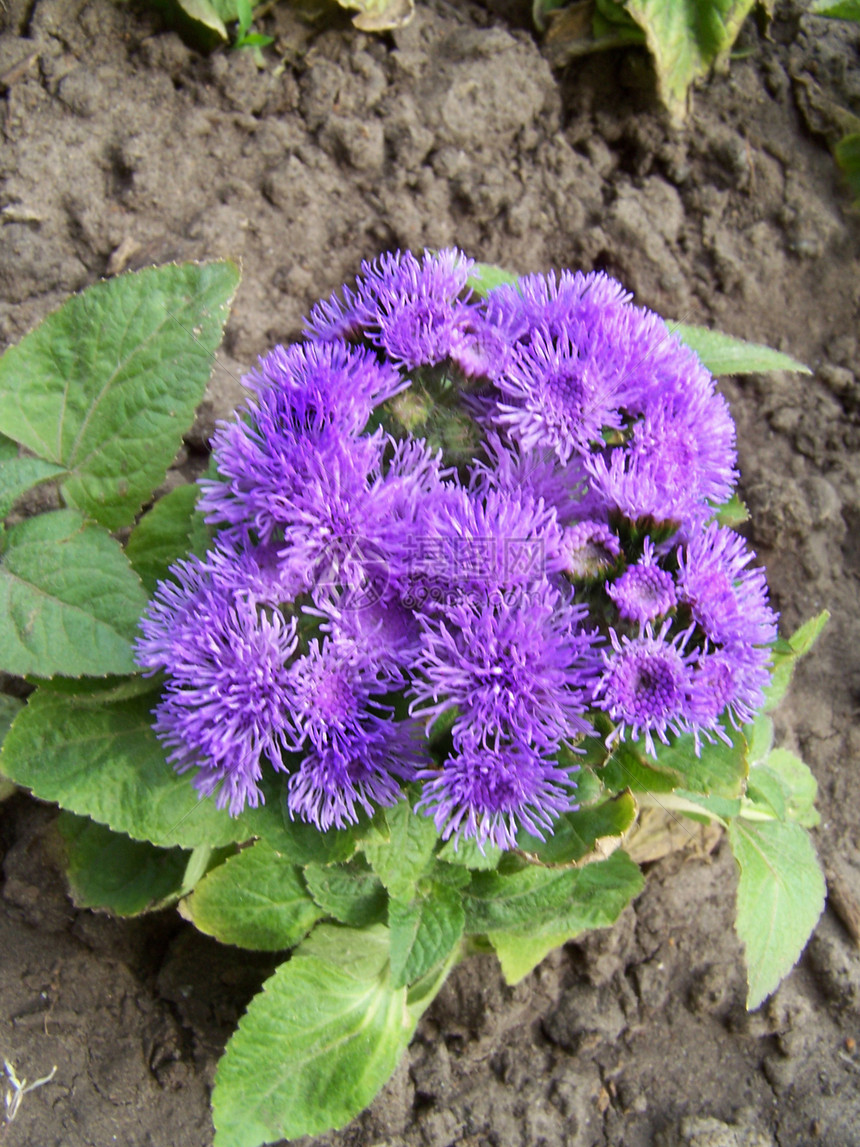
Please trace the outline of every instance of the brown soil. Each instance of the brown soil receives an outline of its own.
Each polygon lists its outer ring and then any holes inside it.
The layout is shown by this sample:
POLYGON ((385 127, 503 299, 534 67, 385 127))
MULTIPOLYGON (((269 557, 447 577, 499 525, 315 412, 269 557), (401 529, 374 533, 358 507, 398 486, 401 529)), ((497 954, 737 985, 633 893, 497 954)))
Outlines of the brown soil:
MULTIPOLYGON (((249 52, 195 55, 142 8, 100 0, 8 0, 0 5, 0 225, 0 346, 15 341, 69 293, 125 267, 226 255, 242 260, 244 275, 210 393, 179 466, 199 466, 207 433, 239 398, 238 376, 275 342, 296 336, 308 306, 385 248, 459 245, 474 256, 526 271, 558 266, 607 268, 661 313, 778 346, 812 365, 816 374, 752 376, 725 384, 739 425, 744 492, 786 631, 826 605, 835 619, 799 675, 780 725, 820 778, 822 821, 816 840, 843 900, 860 899, 860 732, 852 725, 860 689, 860 366, 858 336, 860 230, 826 145, 829 99, 860 112, 860 32, 809 17, 794 0, 779 5, 769 38, 746 28, 743 57, 699 92, 686 126, 673 130, 659 113, 644 58, 612 53, 553 73, 528 29, 528 0, 419 0, 415 23, 392 37, 371 39, 344 24, 319 32, 300 25, 284 3, 268 18, 283 62, 270 52, 261 70, 249 52)), ((643 894, 614 929, 559 950, 518 988, 507 988, 489 957, 461 966, 426 1017, 402 1067, 372 1109, 342 1133, 312 1141, 339 1145, 547 1147, 676 1147, 851 1147, 860 1133, 860 955, 839 917, 828 907, 801 965, 762 1010, 746 1014, 741 950, 732 930, 734 867, 725 846, 707 860, 673 856, 653 866, 643 894)), ((58 1066, 53 1081, 25 1096, 16 1120, 0 1130, 3 1147, 204 1147, 212 1141, 207 1099, 217 1055, 271 963, 200 937, 172 913, 123 923, 71 907, 51 847, 51 810, 20 794, 1 806, 0 1054, 31 1080, 58 1066)))

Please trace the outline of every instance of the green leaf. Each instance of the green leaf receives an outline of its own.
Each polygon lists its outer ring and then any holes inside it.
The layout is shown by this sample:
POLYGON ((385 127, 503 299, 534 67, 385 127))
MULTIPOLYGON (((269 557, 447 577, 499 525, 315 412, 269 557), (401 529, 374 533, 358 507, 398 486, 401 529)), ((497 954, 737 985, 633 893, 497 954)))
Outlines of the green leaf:
POLYGON ((19 675, 51 676, 57 673, 70 676, 132 673, 136 669, 131 644, 137 634, 138 620, 146 605, 146 594, 116 541, 101 528, 86 521, 78 511, 66 510, 47 513, 24 521, 8 530, 0 560, 0 669, 19 675))
POLYGON ((277 824, 262 826, 258 835, 263 836, 275 847, 294 863, 300 866, 315 864, 322 866, 342 863, 354 856, 357 846, 357 840, 354 829, 320 831, 312 824, 299 820, 290 820, 288 816, 281 815, 277 824))
POLYGON ((459 840, 454 839, 447 842, 440 850, 437 855, 439 860, 451 865, 461 866, 467 869, 483 871, 495 869, 503 855, 502 851, 490 843, 486 843, 482 849, 473 837, 459 840))
POLYGON ((141 519, 132 531, 126 545, 126 554, 148 592, 153 594, 159 581, 167 578, 170 566, 175 562, 187 556, 191 547, 190 537, 196 502, 200 491, 198 486, 191 484, 177 487, 158 501, 141 519))
POLYGON ((484 298, 493 290, 503 285, 517 286, 519 279, 518 275, 496 265, 483 263, 476 263, 467 282, 467 287, 479 297, 484 298))
POLYGON ((687 734, 673 739, 671 744, 666 746, 660 745, 657 764, 663 769, 669 769, 682 779, 680 787, 694 792, 732 799, 743 795, 745 782, 748 772, 748 747, 743 733, 729 729, 730 745, 719 739, 712 743, 702 741, 697 756, 694 736, 687 734))
POLYGON ((860 202, 860 133, 850 133, 839 140, 834 149, 835 159, 845 176, 856 207, 860 202))
POLYGON ((518 836, 517 843, 519 848, 538 857, 541 863, 549 865, 578 863, 591 854, 600 843, 620 839, 632 825, 637 811, 636 802, 629 792, 625 791, 600 804, 562 815, 556 821, 551 835, 544 842, 522 831, 518 836))
POLYGON ((663 769, 662 762, 655 762, 634 744, 616 742, 610 755, 603 766, 596 770, 596 774, 606 789, 612 792, 619 792, 629 788, 634 792, 661 793, 671 792, 680 782, 680 775, 663 769))
MULTIPOLYGON (((193 20, 214 32, 222 39, 226 41, 229 37, 223 20, 218 13, 218 6, 208 0, 178 0, 179 5, 188 16, 193 20)), ((229 20, 235 19, 235 15, 225 17, 229 20)))
POLYGON ((25 445, 30 451, 70 472, 62 484, 63 498, 112 530, 128 524, 163 479, 201 400, 240 273, 232 262, 153 267, 96 284, 67 302, 0 358, 0 431, 25 445))
POLYGON ((774 647, 771 683, 765 691, 766 701, 764 711, 769 712, 776 708, 785 696, 791 681, 796 663, 800 658, 810 651, 824 629, 830 617, 829 611, 825 610, 806 622, 787 640, 779 639, 774 647))
MULTIPOLYGON (((577 930, 605 925, 600 889, 608 890, 619 885, 624 889, 635 888, 627 898, 641 888, 639 869, 621 849, 605 860, 576 869, 553 869, 531 865, 517 867, 515 858, 507 859, 496 873, 474 873, 471 884, 463 893, 466 912, 466 930, 471 933, 491 933, 497 931, 556 931, 567 928, 569 919, 575 923, 577 930)), ((615 898, 608 896, 607 905, 615 903, 615 898)))
POLYGON ((305 867, 304 873, 308 888, 315 901, 326 913, 343 923, 359 928, 381 922, 385 919, 388 899, 385 889, 377 876, 364 862, 357 858, 343 865, 334 867, 310 864, 305 867))
POLYGON ((92 692, 78 696, 41 688, 33 694, 8 733, 0 753, 0 772, 11 780, 32 790, 34 795, 135 837, 165 847, 195 848, 200 845, 220 846, 256 835, 244 816, 232 819, 226 811, 217 809, 213 799, 200 800, 187 775, 180 777, 166 759, 164 749, 153 733, 151 710, 158 696, 154 693, 111 702, 92 692))
POLYGON ((389 834, 387 840, 377 839, 371 836, 363 842, 362 849, 372 867, 392 897, 404 900, 411 899, 417 879, 426 872, 432 863, 438 836, 433 820, 426 816, 412 812, 410 799, 384 811, 389 834))
POLYGON ((751 769, 749 796, 755 801, 757 793, 765 797, 770 807, 779 818, 795 822, 807 828, 814 827, 820 823, 820 817, 814 806, 817 795, 817 781, 808 766, 797 756, 785 749, 778 748, 771 751, 763 762, 751 769), (779 794, 773 795, 773 785, 778 786, 779 794))
POLYGON ((523 919, 516 926, 488 929, 488 936, 499 958, 506 981, 514 985, 531 971, 550 951, 587 930, 609 926, 614 923, 625 907, 642 889, 644 881, 638 867, 621 849, 606 859, 577 870, 567 870, 564 875, 568 878, 568 896, 549 916, 530 923, 523 919))
POLYGON ((390 946, 389 930, 382 923, 359 929, 333 924, 320 924, 301 945, 301 955, 311 955, 342 969, 357 979, 374 978, 384 970, 389 962, 390 946))
POLYGON ((747 799, 779 820, 785 820, 787 815, 787 806, 786 797, 778 777, 763 765, 757 765, 751 769, 747 787, 747 799))
POLYGON ((735 530, 749 519, 750 515, 747 507, 738 494, 734 493, 728 501, 715 509, 714 520, 721 526, 728 527, 735 530))
POLYGON ((277 950, 295 946, 323 915, 308 893, 300 869, 262 840, 226 860, 203 878, 184 904, 187 914, 197 928, 222 942, 257 950, 277 950))
POLYGON ((773 720, 763 712, 759 712, 752 723, 744 726, 743 732, 748 744, 747 758, 751 765, 757 764, 765 759, 773 748, 774 732, 773 720))
POLYGON ((11 511, 18 498, 34 486, 65 473, 64 468, 38 458, 16 456, 4 460, 0 459, 0 520, 5 519, 11 511))
POLYGON ((73 901, 78 908, 106 909, 120 916, 134 916, 151 909, 162 907, 178 898, 182 889, 189 853, 178 848, 160 849, 94 822, 88 818, 62 811, 56 823, 66 846, 67 876, 73 901))
POLYGON ((856 21, 860 21, 860 0, 815 0, 810 9, 811 14, 833 18, 856 21))
POLYGON ((732 849, 740 870, 737 895, 737 932, 745 947, 749 986, 747 1002, 748 1009, 756 1008, 776 987, 797 961, 823 909, 825 896, 825 882, 811 839, 801 825, 776 821, 752 822, 740 818, 729 823, 728 834, 732 849))
POLYGON ((727 56, 755 0, 625 0, 624 10, 642 29, 654 63, 660 97, 672 115, 682 119, 687 109, 687 92, 693 82, 707 75, 718 60, 727 56))
POLYGON ((337 0, 340 6, 357 13, 353 18, 354 26, 364 32, 380 32, 393 30, 404 27, 410 22, 414 14, 414 0, 337 0))
POLYGON ((695 351, 705 367, 715 376, 782 370, 810 374, 808 367, 787 355, 762 345, 748 342, 699 326, 670 323, 670 329, 688 346, 695 351))
POLYGON ((449 885, 428 880, 422 887, 421 893, 411 902, 392 898, 389 905, 389 918, 391 953, 391 974, 393 986, 400 987, 418 980, 448 957, 459 943, 464 931, 465 917, 461 896, 457 890, 449 885))
MULTIPOLYGON (((343 1126, 365 1108, 394 1071, 413 1030, 414 1022, 406 1008, 406 988, 392 988, 388 975, 386 943, 381 947, 382 961, 372 972, 365 961, 352 972, 341 964, 314 955, 312 941, 300 946, 290 961, 280 966, 252 1001, 218 1066, 212 1101, 216 1147, 255 1147, 264 1142, 317 1134, 343 1126)), ((349 929, 342 929, 342 946, 349 946, 349 929)))

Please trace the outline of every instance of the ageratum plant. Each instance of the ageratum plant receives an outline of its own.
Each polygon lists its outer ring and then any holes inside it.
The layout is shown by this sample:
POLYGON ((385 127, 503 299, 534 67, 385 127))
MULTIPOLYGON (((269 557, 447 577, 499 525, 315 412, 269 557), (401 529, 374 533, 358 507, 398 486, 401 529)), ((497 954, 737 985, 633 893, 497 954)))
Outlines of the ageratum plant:
POLYGON ((4 668, 39 686, 17 710, 0 758, 3 775, 58 805, 75 902, 127 914, 175 903, 196 926, 222 941, 286 955, 249 1007, 218 1068, 213 1103, 218 1147, 246 1147, 342 1126, 367 1105, 395 1068, 421 1015, 456 963, 472 950, 495 951, 508 982, 521 980, 554 946, 613 921, 642 888, 636 827, 644 812, 724 826, 739 866, 737 927, 749 964, 749 1007, 758 1006, 796 961, 823 905, 823 879, 807 829, 816 823, 814 779, 799 758, 773 746, 772 710, 825 617, 781 642, 763 571, 740 533, 734 423, 710 372, 799 367, 783 355, 693 328, 671 328, 602 272, 511 276, 451 251, 393 254, 363 265, 355 283, 312 309, 304 341, 268 353, 245 381, 251 395, 235 420, 218 425, 209 475, 146 508, 177 445, 172 419, 184 384, 186 422, 200 393, 236 276, 230 265, 156 269, 97 286, 69 303, 0 360, 8 443, 0 479, 5 513, 34 481, 54 481, 67 508, 9 522, 0 567, 4 668), (108 532, 136 521, 123 550, 108 532))

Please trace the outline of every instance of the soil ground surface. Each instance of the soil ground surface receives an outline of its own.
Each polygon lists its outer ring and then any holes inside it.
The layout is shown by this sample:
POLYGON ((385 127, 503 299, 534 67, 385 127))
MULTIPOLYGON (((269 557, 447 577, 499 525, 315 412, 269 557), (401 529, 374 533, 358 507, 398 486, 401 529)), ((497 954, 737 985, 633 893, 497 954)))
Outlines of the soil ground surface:
MULTIPOLYGON (((370 1110, 344 1131, 302 1143, 362 1147, 598 1147, 853 1147, 860 1140, 860 953, 845 923, 860 897, 860 729, 854 721, 860 695, 860 327, 860 229, 829 151, 835 104, 860 112, 860 31, 809 16, 794 0, 779 4, 767 36, 750 22, 730 71, 698 89, 686 124, 674 128, 661 113, 645 57, 611 52, 554 72, 530 30, 527 0, 418 0, 415 22, 393 35, 371 38, 343 23, 308 28, 284 2, 264 22, 277 41, 260 68, 249 51, 196 54, 144 7, 101 0, 4 0, 0 10, 0 348, 15 341, 70 293, 120 270, 179 259, 240 258, 245 271, 210 392, 169 482, 203 468, 207 435, 242 395, 238 379, 272 344, 296 337, 311 303, 351 277, 361 260, 389 248, 458 245, 478 258, 523 271, 604 267, 660 313, 782 348, 811 365, 814 375, 749 376, 725 383, 739 427, 743 493, 754 515, 750 529, 787 631, 826 605, 834 621, 799 673, 780 722, 784 743, 799 750, 819 777, 822 823, 815 836, 830 877, 831 901, 798 968, 759 1012, 745 1013, 742 952, 732 929, 735 865, 722 843, 707 857, 678 852, 652 865, 644 892, 613 929, 565 946, 512 990, 488 956, 461 965, 426 1015, 403 1065, 370 1110)), ((15 1121, 0 1128, 2 1147, 207 1147, 212 1137, 208 1098, 217 1056, 273 962, 208 941, 170 912, 123 922, 72 907, 55 856, 52 809, 18 793, 1 806, 0 1054, 30 1081, 57 1067, 52 1081, 25 1096, 15 1121)))

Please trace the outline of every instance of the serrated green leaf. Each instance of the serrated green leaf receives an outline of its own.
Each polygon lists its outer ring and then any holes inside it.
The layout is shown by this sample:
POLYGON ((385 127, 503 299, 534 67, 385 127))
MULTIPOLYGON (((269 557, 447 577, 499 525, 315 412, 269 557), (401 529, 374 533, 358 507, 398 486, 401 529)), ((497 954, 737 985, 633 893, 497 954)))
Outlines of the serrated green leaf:
POLYGON ((389 929, 380 923, 359 929, 335 924, 325 923, 317 926, 301 946, 301 955, 311 955, 340 968, 358 980, 371 979, 383 974, 389 962, 390 950, 389 929))
POLYGON ((385 920, 388 900, 385 889, 377 876, 359 857, 343 865, 328 867, 313 863, 305 866, 304 873, 308 888, 316 903, 329 915, 343 923, 359 929, 385 920))
POLYGON ((756 714, 755 721, 743 727, 743 732, 748 744, 748 751, 747 756, 751 766, 760 762, 766 758, 773 748, 774 732, 773 720, 763 712, 756 714))
POLYGON ((332 830, 322 832, 310 823, 282 816, 279 823, 273 823, 261 828, 260 834, 294 863, 303 866, 310 864, 324 866, 342 863, 354 856, 357 848, 357 839, 354 829, 332 830))
POLYGON ((450 865, 454 865, 477 871, 486 871, 495 869, 503 855, 502 851, 490 843, 486 843, 482 849, 473 837, 459 840, 455 838, 447 842, 438 852, 438 859, 450 865))
POLYGON ((0 430, 44 459, 69 471, 61 489, 65 500, 112 530, 128 524, 163 479, 201 400, 239 276, 232 262, 150 268, 98 283, 67 302, 0 358, 0 430))
POLYGON ((860 133, 850 133, 839 140, 834 149, 835 160, 845 176, 850 191, 855 201, 855 208, 860 202, 860 133))
POLYGON ((17 456, 0 461, 0 520, 6 518, 20 496, 35 486, 65 473, 64 468, 38 458, 17 456))
POLYGON ((750 515, 747 507, 738 494, 734 493, 728 501, 715 509, 714 520, 721 526, 736 529, 750 519, 750 515))
POLYGON ((855 21, 860 21, 860 0, 815 0, 810 9, 810 13, 818 16, 855 21))
POLYGON ((762 345, 748 342, 699 326, 670 323, 671 330, 688 346, 694 350, 707 369, 715 376, 781 370, 809 374, 811 369, 790 356, 762 345))
MULTIPOLYGON (((463 893, 467 932, 488 933, 503 931, 536 933, 543 930, 554 935, 572 920, 578 931, 590 927, 600 927, 605 917, 599 889, 610 889, 618 885, 623 889, 641 887, 639 869, 621 849, 605 860, 576 869, 553 869, 530 865, 517 868, 506 860, 506 867, 491 873, 474 872, 471 884, 463 893)), ((606 903, 614 904, 611 896, 606 903)))
POLYGON ((657 763, 661 769, 670 770, 682 779, 679 787, 704 794, 732 799, 743 795, 745 781, 748 774, 748 748, 744 734, 731 728, 727 734, 730 738, 731 745, 718 738, 713 744, 703 740, 697 755, 694 736, 687 734, 673 739, 671 744, 659 747, 657 763))
POLYGON ((787 804, 785 793, 778 777, 763 765, 758 765, 751 768, 747 786, 747 799, 779 820, 786 820, 787 804))
POLYGON ((406 799, 392 808, 385 810, 388 833, 388 840, 375 840, 372 836, 362 843, 362 849, 368 861, 392 897, 404 900, 411 899, 417 879, 428 870, 433 861, 433 855, 438 836, 433 820, 425 815, 412 813, 410 800, 406 799))
MULTIPOLYGON (((537 916, 531 925, 525 918, 513 927, 487 929, 488 937, 498 955, 506 981, 514 985, 531 971, 550 951, 587 930, 609 926, 615 921, 628 903, 641 891, 644 882, 639 868, 621 849, 606 859, 576 870, 566 870, 568 896, 546 917, 537 916)), ((505 912, 511 912, 509 902, 505 912)))
POLYGON ((72 899, 77 907, 109 910, 119 916, 134 916, 154 908, 162 907, 178 898, 183 886, 183 880, 190 853, 179 848, 161 849, 112 830, 87 818, 63 811, 58 819, 57 826, 64 843, 67 860, 67 874, 72 899))
POLYGON ((258 1147, 261 1143, 319 1133, 343 1126, 364 1109, 393 1072, 415 1026, 406 1006, 406 989, 391 987, 386 963, 374 974, 359 979, 342 966, 314 955, 310 944, 300 946, 290 961, 280 966, 251 1003, 218 1066, 212 1100, 216 1147, 258 1147))
POLYGON ((0 668, 14 674, 89 676, 130 673, 136 670, 132 649, 139 618, 147 603, 145 592, 116 541, 75 510, 50 512, 21 522, 7 532, 0 562, 0 668))
MULTIPOLYGON (((778 748, 771 751, 765 759, 751 771, 750 780, 755 781, 760 791, 763 787, 770 806, 780 818, 795 822, 807 828, 814 827, 820 823, 820 817, 814 806, 817 795, 817 781, 809 768, 799 757, 785 749, 778 748), (775 783, 779 788, 779 796, 771 800, 771 787, 775 783)), ((752 789, 749 793, 751 798, 756 799, 752 789)))
POLYGON ((153 733, 151 710, 158 696, 152 693, 123 700, 101 702, 91 694, 78 698, 50 689, 38 689, 17 717, 0 751, 0 773, 31 790, 37 798, 58 803, 65 809, 91 818, 117 831, 165 847, 193 848, 203 844, 216 847, 257 835, 244 816, 232 819, 225 810, 216 809, 214 799, 200 800, 186 775, 180 777, 166 760, 164 749, 153 733))
POLYGON ((388 913, 391 949, 391 975, 393 987, 401 987, 418 980, 448 957, 459 943, 464 931, 465 917, 461 896, 457 890, 449 885, 428 880, 420 893, 412 902, 391 898, 388 913))
POLYGON ((727 56, 746 17, 753 7, 755 0, 625 0, 624 10, 642 29, 656 72, 660 97, 675 119, 682 119, 687 109, 687 92, 693 82, 707 75, 718 60, 727 56))
POLYGON ((170 566, 178 560, 187 556, 191 547, 191 533, 196 502, 199 494, 199 487, 193 484, 177 487, 162 498, 142 517, 130 534, 126 547, 126 554, 149 594, 153 594, 159 581, 167 578, 170 566))
POLYGON ((517 839, 518 847, 537 856, 542 864, 553 865, 580 862, 590 854, 600 842, 622 837, 633 823, 637 810, 636 802, 630 792, 625 791, 597 805, 561 815, 554 824, 552 832, 544 842, 525 832, 520 832, 517 839))
POLYGON ((197 928, 222 942, 256 950, 277 950, 295 946, 324 914, 309 895, 299 868, 261 840, 228 859, 203 878, 184 903, 186 912, 197 928))
POLYGON ((503 285, 517 286, 519 279, 518 275, 496 265, 483 263, 476 263, 467 281, 467 287, 479 297, 484 298, 493 290, 503 285))
POLYGON ((747 1009, 756 1008, 771 994, 797 961, 823 909, 825 896, 825 882, 811 839, 801 825, 773 820, 751 822, 739 817, 728 825, 729 840, 740 871, 738 884, 736 930, 745 947, 748 978, 747 1009))
POLYGON ((596 770, 596 775, 606 789, 612 792, 621 792, 628 788, 634 792, 662 793, 671 792, 681 781, 680 774, 663 769, 661 762, 652 761, 636 744, 628 744, 616 742, 604 765, 596 770))
POLYGON ((775 709, 785 696, 791 681, 797 661, 811 649, 820 636, 830 618, 830 612, 825 610, 806 622, 787 640, 779 639, 774 647, 770 686, 765 691, 765 700, 764 712, 769 712, 775 709))

